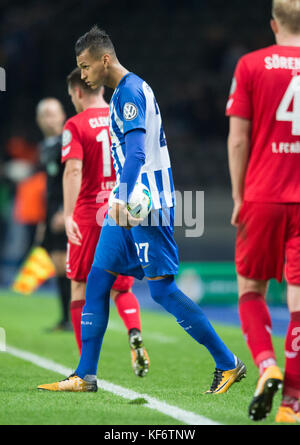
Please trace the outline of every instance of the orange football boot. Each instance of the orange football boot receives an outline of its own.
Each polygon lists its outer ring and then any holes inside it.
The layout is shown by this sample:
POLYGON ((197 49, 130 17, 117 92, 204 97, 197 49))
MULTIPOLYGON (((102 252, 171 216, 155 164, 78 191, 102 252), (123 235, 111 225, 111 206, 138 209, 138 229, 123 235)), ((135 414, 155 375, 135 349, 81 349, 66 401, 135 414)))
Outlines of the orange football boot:
POLYGON ((142 338, 141 334, 138 330, 134 330, 129 337, 129 341, 131 352, 131 359, 133 370, 136 376, 143 377, 147 374, 149 370, 150 362, 148 354, 144 347, 142 338))
POLYGON ((278 410, 275 418, 275 422, 280 423, 295 423, 299 422, 300 424, 300 412, 295 412, 291 407, 285 406, 280 406, 278 410))
POLYGON ((236 367, 230 370, 223 370, 216 368, 214 374, 214 378, 211 386, 209 390, 203 394, 221 394, 226 392, 230 388, 232 384, 239 381, 246 376, 246 367, 244 363, 239 359, 235 356, 236 363, 236 367))
POLYGON ((79 392, 97 392, 97 380, 95 379, 89 381, 82 379, 76 375, 72 374, 67 378, 63 380, 48 384, 44 384, 37 387, 41 390, 56 391, 79 392))
POLYGON ((249 417, 253 420, 262 420, 271 412, 273 399, 277 391, 282 387, 283 377, 281 371, 279 367, 275 365, 268 367, 258 380, 255 393, 253 398, 249 406, 249 417))

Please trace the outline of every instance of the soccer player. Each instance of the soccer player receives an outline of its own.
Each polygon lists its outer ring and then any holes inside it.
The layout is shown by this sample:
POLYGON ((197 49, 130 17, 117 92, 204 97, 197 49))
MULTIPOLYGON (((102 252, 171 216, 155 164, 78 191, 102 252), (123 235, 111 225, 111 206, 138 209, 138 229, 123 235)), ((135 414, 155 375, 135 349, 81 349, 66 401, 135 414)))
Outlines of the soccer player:
POLYGON ((276 422, 293 422, 300 421, 299 399, 300 395, 300 218, 300 56, 300 0, 274 0, 271 26, 275 36, 276 44, 243 56, 237 64, 227 106, 226 114, 231 117, 228 141, 229 164, 234 205, 231 222, 237 229, 235 261, 237 272, 241 326, 254 361, 259 371, 257 386, 249 408, 249 416, 254 420, 261 420, 271 411, 274 394, 283 384, 283 398, 276 417, 276 422), (271 319, 265 299, 269 279, 282 280, 284 261, 287 286, 287 297, 290 314, 290 322, 285 341, 285 373, 284 380, 276 361, 271 335, 271 319))
POLYGON ((120 191, 106 218, 96 250, 93 264, 87 280, 86 301, 82 315, 82 351, 79 364, 74 374, 62 382, 46 385, 42 385, 42 389, 74 391, 97 391, 96 373, 103 338, 108 323, 109 293, 118 273, 135 276, 138 280, 146 276, 152 298, 176 318, 180 326, 198 342, 207 348, 216 362, 216 368, 209 394, 220 394, 226 392, 233 383, 240 380, 246 373, 245 365, 232 353, 219 337, 198 305, 177 288, 174 277, 178 270, 178 255, 176 243, 173 237, 174 221, 174 189, 169 156, 159 108, 151 88, 147 83, 121 65, 117 58, 113 44, 106 32, 96 26, 77 40, 75 47, 77 61, 83 79, 93 90, 102 85, 115 89, 110 103, 109 122, 112 141, 112 153, 120 191), (140 219, 132 217, 127 210, 127 202, 137 181, 141 181, 150 189, 153 202, 153 210, 142 225, 140 219))
POLYGON ((48 97, 41 100, 36 107, 36 120, 39 127, 44 136, 43 140, 40 144, 40 161, 47 174, 46 220, 44 237, 42 245, 49 253, 55 266, 62 315, 62 319, 58 323, 52 330, 59 330, 72 331, 72 325, 70 322, 70 298, 71 294, 70 283, 66 276, 66 250, 67 240, 64 229, 62 184, 63 169, 60 162, 61 154, 61 138, 66 117, 62 104, 55 98, 48 97))
MULTIPOLYGON (((104 88, 101 86, 93 90, 81 79, 81 70, 77 67, 67 76, 68 91, 75 109, 78 114, 67 121, 64 127, 62 146, 62 161, 65 165, 63 180, 65 225, 68 238, 67 257, 67 277, 71 279, 71 317, 78 347, 80 352, 82 347, 81 336, 81 313, 85 302, 86 280, 91 267, 104 218, 108 208, 108 198, 116 179, 110 152, 111 143, 108 124, 109 107, 103 97, 104 88)), ((141 325, 139 304, 131 288, 134 281, 133 277, 119 275, 112 288, 110 295, 114 302, 127 330, 131 349, 132 363, 135 374, 142 377, 147 374, 149 367, 149 358, 143 344, 141 333, 141 325)))

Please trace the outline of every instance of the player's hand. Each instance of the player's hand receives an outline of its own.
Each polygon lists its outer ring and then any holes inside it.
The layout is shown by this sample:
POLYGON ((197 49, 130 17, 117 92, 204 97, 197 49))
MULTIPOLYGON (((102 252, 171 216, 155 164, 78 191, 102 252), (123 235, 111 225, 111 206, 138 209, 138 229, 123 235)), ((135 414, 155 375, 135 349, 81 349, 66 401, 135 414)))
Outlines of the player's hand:
POLYGON ((115 202, 109 210, 108 214, 116 223, 118 225, 127 229, 130 229, 139 225, 143 220, 142 218, 136 218, 130 215, 130 214, 125 204, 115 202))
POLYGON ((66 216, 65 219, 65 226, 66 234, 70 243, 81 246, 82 237, 81 233, 79 229, 78 224, 74 221, 72 216, 66 216))
POLYGON ((234 227, 238 227, 239 223, 239 216, 242 205, 242 201, 240 200, 236 200, 235 202, 234 200, 234 205, 232 214, 231 219, 231 223, 234 227))
POLYGON ((64 216, 62 211, 57 211, 52 218, 51 223, 51 228, 53 232, 58 233, 56 232, 61 232, 63 231, 65 227, 64 216))

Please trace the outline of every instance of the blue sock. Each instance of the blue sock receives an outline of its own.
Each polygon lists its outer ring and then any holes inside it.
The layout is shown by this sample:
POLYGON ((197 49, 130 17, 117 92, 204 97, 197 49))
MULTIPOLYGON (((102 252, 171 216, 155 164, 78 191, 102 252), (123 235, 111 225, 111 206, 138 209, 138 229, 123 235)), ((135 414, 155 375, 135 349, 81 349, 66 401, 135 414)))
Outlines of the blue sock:
POLYGON ((204 345, 209 351, 213 357, 216 363, 216 367, 223 370, 228 370, 236 367, 234 355, 221 340, 210 323, 206 316, 197 304, 187 297, 177 286, 173 276, 157 280, 148 280, 151 295, 154 300, 161 305, 170 313, 175 316, 180 326, 199 343, 204 345))
POLYGON ((86 296, 86 301, 82 312, 81 327, 82 350, 79 364, 75 372, 75 374, 84 379, 85 375, 96 375, 100 352, 105 332, 107 327, 109 315, 110 293, 111 288, 116 278, 115 276, 103 270, 96 267, 92 267, 87 279, 86 296))

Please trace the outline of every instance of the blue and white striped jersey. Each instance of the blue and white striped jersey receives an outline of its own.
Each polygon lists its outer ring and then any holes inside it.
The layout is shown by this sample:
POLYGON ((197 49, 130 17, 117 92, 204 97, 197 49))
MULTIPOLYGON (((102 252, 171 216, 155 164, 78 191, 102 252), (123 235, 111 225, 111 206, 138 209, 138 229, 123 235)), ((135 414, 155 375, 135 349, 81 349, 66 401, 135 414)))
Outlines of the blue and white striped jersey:
POLYGON ((144 129, 146 133, 145 140, 145 163, 142 167, 138 180, 147 186, 151 192, 154 210, 155 209, 175 206, 175 194, 169 155, 165 135, 163 129, 161 116, 159 108, 152 90, 148 84, 136 75, 132 73, 129 73, 122 78, 114 92, 110 102, 109 124, 112 143, 111 151, 118 181, 119 182, 126 155, 125 139, 125 135, 128 131, 136 129, 144 129))

